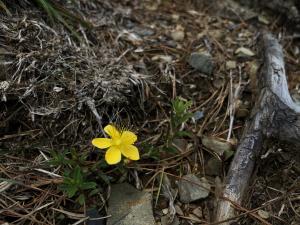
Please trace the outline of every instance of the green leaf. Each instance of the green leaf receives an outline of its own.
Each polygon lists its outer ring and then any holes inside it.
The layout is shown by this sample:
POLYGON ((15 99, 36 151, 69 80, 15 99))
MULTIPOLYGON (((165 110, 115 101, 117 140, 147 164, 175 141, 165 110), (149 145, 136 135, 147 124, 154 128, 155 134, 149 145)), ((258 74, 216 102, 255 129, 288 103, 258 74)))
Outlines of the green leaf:
POLYGON ((99 193, 100 193, 100 189, 97 188, 93 190, 89 193, 88 197, 89 196, 90 197, 95 195, 99 193))
POLYGON ((175 131, 181 126, 181 124, 185 122, 193 116, 193 114, 189 112, 188 111, 192 104, 192 101, 185 101, 179 98, 175 98, 177 99, 172 100, 171 105, 172 103, 172 113, 170 122, 172 130, 175 131))
POLYGON ((174 135, 174 136, 179 137, 192 137, 192 134, 190 132, 186 131, 177 131, 174 135))
POLYGON ((71 198, 75 195, 78 190, 77 186, 73 185, 74 186, 69 185, 66 189, 67 194, 69 198, 71 198))
POLYGON ((82 184, 81 187, 83 190, 92 189, 96 188, 97 184, 94 182, 86 182, 82 184))
POLYGON ((76 182, 73 181, 75 180, 67 176, 65 176, 63 182, 64 184, 68 185, 72 185, 76 182))
POLYGON ((81 205, 83 205, 85 202, 85 198, 84 194, 80 194, 78 198, 77 197, 77 202, 81 205))
POLYGON ((81 172, 81 168, 77 165, 74 170, 74 172, 73 177, 76 183, 81 184, 83 180, 83 177, 81 172))
POLYGON ((50 152, 51 158, 47 163, 51 164, 49 165, 58 166, 62 166, 69 165, 70 160, 66 157, 66 153, 67 155, 68 151, 57 152, 53 150, 50 152))
POLYGON ((190 119, 193 115, 192 113, 184 113, 186 114, 182 115, 181 119, 181 123, 185 122, 190 119))
POLYGON ((71 171, 69 169, 65 169, 64 172, 63 176, 67 178, 69 178, 71 174, 71 171))
POLYGON ((175 148, 176 147, 171 146, 167 147, 163 147, 163 150, 170 153, 175 153, 179 151, 175 148))

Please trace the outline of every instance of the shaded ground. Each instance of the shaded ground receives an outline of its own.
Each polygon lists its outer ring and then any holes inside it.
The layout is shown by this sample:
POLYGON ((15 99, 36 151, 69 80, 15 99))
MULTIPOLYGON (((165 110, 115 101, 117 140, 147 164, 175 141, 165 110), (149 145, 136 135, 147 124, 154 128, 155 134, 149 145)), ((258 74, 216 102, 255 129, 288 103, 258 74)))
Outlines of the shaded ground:
MULTIPOLYGON (((176 215, 183 224, 212 224, 215 204, 232 155, 252 107, 256 89, 255 78, 260 61, 257 51, 256 39, 261 29, 268 29, 278 36, 284 48, 287 71, 291 93, 295 99, 299 99, 299 43, 292 29, 288 29, 284 16, 256 10, 237 11, 233 6, 176 1, 121 1, 97 1, 90 3, 80 0, 76 7, 93 26, 91 30, 83 28, 77 32, 85 39, 80 45, 62 25, 49 26, 47 17, 34 7, 29 10, 25 6, 13 8, 14 18, 9 18, 5 15, 1 16, 1 56, 0 91, 2 99, 0 103, 0 147, 1 155, 0 220, 20 224, 61 224, 78 221, 85 217, 85 211, 95 205, 99 210, 99 217, 105 215, 110 183, 128 181, 138 188, 142 187, 152 192, 155 217, 158 223, 164 214, 174 217, 170 211, 162 210, 169 207, 169 201, 160 189, 161 183, 160 175, 165 174, 169 179, 171 193, 176 193, 176 183, 182 175, 193 173, 208 180, 212 187, 209 197, 189 204, 180 203, 178 195, 172 194, 177 211, 176 215), (142 160, 117 167, 107 167, 103 162, 103 153, 94 151, 90 143, 92 138, 102 136, 102 126, 110 122, 128 127, 138 134, 142 160), (56 185, 62 184, 63 166, 50 166, 45 162, 54 156, 49 153, 54 150, 60 152, 73 149, 75 153, 66 155, 91 173, 86 179, 98 182, 99 192, 82 206, 75 203, 75 198, 67 198, 56 185), (171 146, 174 151, 164 151, 170 132, 171 102, 176 96, 193 101, 189 111, 198 115, 182 125, 181 129, 193 133, 190 137, 172 139, 171 146), (211 55, 214 68, 212 74, 201 73, 188 63, 192 52, 204 52, 211 55), (214 141, 225 143, 225 150, 210 144, 214 141)), ((299 181, 300 163, 299 156, 292 146, 280 145, 275 142, 266 144, 265 154, 256 169, 245 207, 262 217, 272 224, 299 224, 299 181)), ((261 224, 247 214, 239 218, 238 224, 261 224)), ((67 5, 72 10, 76 9, 67 5)))

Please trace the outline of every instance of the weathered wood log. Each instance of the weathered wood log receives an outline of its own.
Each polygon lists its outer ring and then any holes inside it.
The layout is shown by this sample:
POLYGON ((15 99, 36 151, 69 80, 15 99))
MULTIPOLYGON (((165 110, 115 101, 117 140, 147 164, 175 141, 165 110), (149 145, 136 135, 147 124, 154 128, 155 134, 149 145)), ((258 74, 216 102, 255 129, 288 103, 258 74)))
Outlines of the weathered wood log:
MULTIPOLYGON (((216 217, 216 221, 220 221, 227 220, 235 215, 235 211, 232 202, 241 204, 244 196, 248 187, 255 163, 259 158, 261 151, 263 142, 269 138, 274 138, 300 146, 300 107, 294 103, 289 93, 285 72, 282 48, 278 42, 271 34, 263 33, 260 38, 263 60, 263 64, 257 77, 259 92, 255 106, 245 127, 244 132, 237 150, 228 172, 225 183, 225 187, 223 193, 223 197, 218 204, 216 217), (226 198, 231 201, 225 200, 226 198)), ((230 224, 228 221, 221 224, 230 224)))

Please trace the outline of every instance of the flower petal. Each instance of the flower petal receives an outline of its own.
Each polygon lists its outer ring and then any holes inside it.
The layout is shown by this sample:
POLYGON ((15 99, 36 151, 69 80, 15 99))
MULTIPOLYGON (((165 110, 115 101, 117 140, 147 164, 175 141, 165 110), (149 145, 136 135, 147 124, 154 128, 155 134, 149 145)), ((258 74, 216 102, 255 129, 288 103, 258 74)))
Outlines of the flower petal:
POLYGON ((111 147, 107 150, 107 151, 105 155, 105 159, 108 164, 110 164, 110 165, 119 163, 121 160, 121 153, 119 148, 113 146, 111 147))
POLYGON ((132 132, 128 131, 123 131, 125 132, 122 132, 121 138, 122 144, 127 145, 131 145, 137 140, 137 136, 132 132))
POLYGON ((106 126, 105 126, 104 130, 110 137, 114 139, 115 138, 120 138, 121 135, 120 134, 116 127, 112 125, 108 125, 106 126))
POLYGON ((124 145, 121 147, 121 151, 124 156, 132 160, 139 160, 140 158, 138 148, 132 145, 124 145))
POLYGON ((104 149, 110 147, 112 144, 112 139, 106 138, 96 138, 92 140, 92 144, 96 147, 102 149, 104 149))

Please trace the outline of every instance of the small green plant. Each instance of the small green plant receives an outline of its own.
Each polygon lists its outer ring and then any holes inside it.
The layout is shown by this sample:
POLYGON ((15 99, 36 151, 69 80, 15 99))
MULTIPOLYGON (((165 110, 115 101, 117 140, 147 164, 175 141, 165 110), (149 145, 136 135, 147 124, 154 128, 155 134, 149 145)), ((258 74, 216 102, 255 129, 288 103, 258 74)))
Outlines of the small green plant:
MULTIPOLYGON (((63 151, 59 152, 53 151, 51 153, 51 159, 47 162, 53 166, 59 166, 64 171, 63 182, 59 187, 69 198, 75 198, 80 205, 84 204, 87 196, 92 196, 100 192, 95 181, 99 181, 106 184, 110 184, 110 177, 106 175, 103 171, 109 165, 117 164, 121 161, 122 155, 126 158, 125 163, 132 160, 136 161, 140 159, 139 150, 134 144, 138 137, 131 131, 123 129, 121 130, 112 125, 107 125, 104 129, 106 133, 111 137, 109 138, 95 138, 92 140, 92 144, 100 149, 106 149, 105 158, 93 163, 87 161, 87 154, 73 149, 70 151, 63 151), (91 182, 90 177, 94 178, 91 182)), ((124 173, 124 167, 121 165, 117 168, 121 173, 126 174, 126 170, 124 173)))
POLYGON ((70 150, 67 150, 59 152, 53 151, 50 152, 51 156, 51 158, 48 162, 50 165, 55 166, 61 166, 70 168, 74 168, 76 165, 80 165, 82 167, 85 165, 87 156, 85 153, 80 153, 80 154, 74 149, 70 150))
POLYGON ((85 177, 81 167, 77 165, 72 171, 66 171, 64 175, 64 179, 63 184, 61 184, 59 188, 66 193, 69 198, 71 198, 75 196, 77 196, 76 200, 79 204, 83 205, 85 202, 85 191, 90 190, 94 191, 92 190, 96 189, 97 185, 95 182, 93 182, 87 181, 85 177))
POLYGON ((51 158, 48 162, 50 165, 55 166, 67 166, 69 161, 67 160, 67 156, 65 155, 69 152, 65 150, 65 151, 60 152, 52 151, 50 152, 51 156, 51 158))
MULTIPOLYGON (((184 123, 190 119, 190 118, 194 115, 187 110, 192 106, 192 101, 186 101, 181 99, 177 97, 175 100, 172 100, 172 110, 170 122, 172 132, 175 132, 174 135, 178 134, 178 132, 183 123, 184 123)), ((180 137, 180 132, 179 135, 180 137)))
POLYGON ((177 152, 177 148, 173 144, 174 140, 182 138, 190 137, 193 135, 189 131, 185 130, 183 125, 194 115, 188 110, 192 105, 192 101, 187 101, 178 97, 171 101, 171 112, 168 126, 168 130, 162 139, 163 143, 157 147, 149 143, 144 143, 142 147, 143 147, 146 153, 142 156, 151 158, 155 160, 160 159, 160 153, 164 151, 165 152, 173 153, 177 152))
POLYGON ((63 179, 63 183, 58 188, 63 191, 69 198, 75 198, 77 202, 81 205, 85 203, 86 195, 90 196, 99 192, 97 188, 97 184, 95 182, 88 179, 88 175, 92 173, 92 172, 95 167, 89 167, 86 163, 87 155, 83 153, 79 153, 73 149, 73 150, 69 151, 67 150, 60 152, 51 151, 51 159, 47 162, 53 166, 60 166, 64 172, 63 179))
POLYGON ((187 110, 192 106, 192 101, 189 101, 183 100, 177 97, 176 99, 172 100, 171 104, 172 106, 172 110, 170 118, 170 128, 168 133, 167 142, 167 147, 170 147, 172 142, 175 138, 190 137, 191 135, 189 132, 182 129, 182 125, 190 119, 193 115, 192 113, 187 110))

